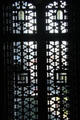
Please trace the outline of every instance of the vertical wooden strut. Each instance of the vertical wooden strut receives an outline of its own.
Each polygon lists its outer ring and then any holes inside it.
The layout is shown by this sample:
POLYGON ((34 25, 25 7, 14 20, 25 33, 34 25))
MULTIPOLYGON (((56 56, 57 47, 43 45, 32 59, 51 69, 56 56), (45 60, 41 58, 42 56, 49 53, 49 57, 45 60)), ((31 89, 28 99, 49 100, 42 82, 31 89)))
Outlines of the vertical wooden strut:
POLYGON ((38 90, 39 95, 38 100, 39 117, 39 120, 46 120, 48 119, 47 108, 47 85, 46 70, 46 45, 45 34, 44 36, 45 32, 44 33, 45 29, 45 11, 44 7, 45 8, 44 4, 39 4, 37 7, 37 16, 38 30, 38 39, 37 37, 38 41, 38 80, 39 90, 38 88, 39 92, 38 90))

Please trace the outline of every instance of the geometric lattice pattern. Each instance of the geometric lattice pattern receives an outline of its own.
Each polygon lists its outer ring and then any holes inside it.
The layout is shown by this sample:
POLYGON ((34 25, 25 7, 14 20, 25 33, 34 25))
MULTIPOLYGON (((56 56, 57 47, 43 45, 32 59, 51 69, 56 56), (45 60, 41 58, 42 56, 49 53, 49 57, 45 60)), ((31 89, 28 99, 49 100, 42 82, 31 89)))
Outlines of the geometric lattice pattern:
MULTIPOLYGON (((40 111, 38 113, 38 107, 40 107, 38 104, 39 97, 41 97, 42 96, 38 96, 38 80, 37 65, 38 67, 37 58, 37 41, 14 41, 16 42, 11 42, 5 43, 5 61, 7 74, 8 88, 8 120, 38 120, 38 116, 40 111)), ((67 41, 60 38, 60 40, 58 37, 58 40, 52 40, 54 41, 48 40, 46 43, 46 57, 47 77, 47 102, 48 116, 48 120, 70 120, 69 114, 70 115, 69 111, 70 106, 69 101, 69 87, 68 83, 69 77, 68 72, 69 72, 68 51, 68 43, 67 41)), ((15 0, 14 2, 10 2, 7 6, 5 5, 3 9, 3 26, 4 33, 19 34, 19 35, 28 34, 36 34, 37 32, 37 15, 36 6, 29 2, 24 0, 15 0)), ((54 0, 54 1, 46 5, 44 9, 45 9, 45 31, 48 33, 63 34, 68 33, 68 17, 67 4, 65 0, 54 0)), ((47 108, 45 107, 47 106, 43 107, 43 111, 47 108)), ((54 34, 54 39, 56 39, 56 37, 54 34)), ((45 46, 44 49, 45 51, 45 46)), ((42 85, 41 88, 42 90, 42 85)), ((42 99, 43 100, 44 96, 42 99)))
POLYGON ((37 70, 37 42, 35 41, 31 41, 29 42, 16 42, 8 43, 6 49, 7 47, 7 62, 8 80, 8 102, 9 100, 8 109, 8 114, 9 120, 38 120, 38 87, 37 70))
POLYGON ((60 0, 61 1, 56 1, 49 3, 46 7, 46 31, 50 33, 67 33, 68 31, 68 24, 67 20, 68 22, 67 9, 67 5, 66 1, 60 0))
POLYGON ((8 6, 4 8, 4 19, 5 17, 4 24, 4 31, 6 31, 13 34, 32 34, 37 32, 37 28, 36 13, 36 7, 31 3, 25 2, 27 1, 21 0, 23 1, 16 1, 11 4, 8 6))
POLYGON ((51 41, 47 42, 46 48, 47 62, 47 94, 48 110, 48 120, 69 120, 69 91, 68 86, 69 88, 68 83, 68 64, 69 66, 68 59, 68 43, 69 42, 61 40, 63 41, 51 41))

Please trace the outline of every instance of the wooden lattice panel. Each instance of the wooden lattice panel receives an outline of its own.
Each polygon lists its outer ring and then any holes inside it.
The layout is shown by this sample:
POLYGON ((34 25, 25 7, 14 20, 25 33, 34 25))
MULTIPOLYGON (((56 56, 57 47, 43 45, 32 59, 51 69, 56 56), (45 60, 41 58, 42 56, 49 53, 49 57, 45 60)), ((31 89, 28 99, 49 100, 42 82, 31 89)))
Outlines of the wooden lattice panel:
POLYGON ((34 119, 38 120, 38 86, 37 69, 37 42, 33 42, 32 41, 28 42, 14 42, 6 45, 6 53, 7 63, 8 81, 8 115, 9 119, 18 120, 36 120, 34 119))
POLYGON ((69 95, 68 89, 69 85, 68 87, 68 64, 69 66, 68 61, 68 45, 67 41, 49 41, 51 42, 47 42, 46 48, 47 60, 47 94, 48 110, 48 120, 53 120, 51 119, 60 120, 69 120, 69 98, 68 93, 69 95))

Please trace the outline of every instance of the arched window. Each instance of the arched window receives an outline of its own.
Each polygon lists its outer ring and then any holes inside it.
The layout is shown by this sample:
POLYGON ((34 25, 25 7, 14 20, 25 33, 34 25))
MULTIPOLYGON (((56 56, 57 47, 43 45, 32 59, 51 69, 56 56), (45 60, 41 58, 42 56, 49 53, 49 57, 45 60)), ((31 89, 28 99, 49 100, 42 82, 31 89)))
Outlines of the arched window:
POLYGON ((4 44, 6 58, 5 59, 6 62, 5 67, 7 69, 6 74, 7 72, 7 75, 5 79, 6 81, 8 78, 8 91, 7 89, 8 95, 8 110, 7 108, 8 115, 8 119, 13 120, 38 120, 38 88, 37 69, 37 42, 35 38, 30 39, 26 37, 24 37, 24 34, 32 35, 33 34, 37 34, 37 25, 36 6, 29 2, 24 0, 16 0, 12 2, 11 1, 3 7, 3 22, 4 26, 3 27, 3 33, 5 36, 8 32, 8 34, 11 38, 12 39, 7 38, 7 43, 4 44), (17 39, 16 37, 16 33, 18 37, 17 39), (14 37, 14 38, 12 37, 13 35, 14 37), (22 35, 23 37, 20 36, 22 35))
POLYGON ((5 13, 4 16, 6 20, 6 22, 4 19, 4 25, 5 23, 4 30, 5 31, 6 31, 13 34, 32 34, 37 32, 37 27, 36 12, 36 7, 31 3, 26 2, 28 1, 16 1, 10 4, 4 9, 5 13))
POLYGON ((63 11, 62 10, 58 10, 57 13, 57 20, 63 20, 63 11))
POLYGON ((18 20, 24 20, 25 19, 24 15, 24 11, 20 10, 18 13, 18 20))

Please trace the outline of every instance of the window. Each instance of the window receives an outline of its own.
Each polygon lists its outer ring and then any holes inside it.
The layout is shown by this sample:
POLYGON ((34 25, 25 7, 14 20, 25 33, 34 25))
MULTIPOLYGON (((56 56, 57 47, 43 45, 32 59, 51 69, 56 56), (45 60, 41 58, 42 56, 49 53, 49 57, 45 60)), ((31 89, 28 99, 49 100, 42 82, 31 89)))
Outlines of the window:
POLYGON ((8 34, 10 37, 10 39, 7 35, 7 42, 5 38, 4 47, 4 52, 6 72, 7 74, 6 78, 8 82, 8 119, 13 120, 69 120, 70 118, 70 107, 69 100, 70 102, 69 93, 69 59, 69 43, 68 36, 69 30, 68 5, 66 1, 66 0, 49 1, 36 4, 34 1, 22 0, 15 1, 13 2, 11 2, 3 7, 3 31, 4 35, 8 34))
POLYGON ((68 74, 69 70, 68 53, 69 52, 68 45, 68 40, 66 40, 66 32, 67 34, 68 32, 68 17, 67 5, 66 1, 59 0, 61 1, 54 1, 46 5, 46 32, 49 33, 48 36, 51 34, 53 34, 53 40, 51 37, 48 41, 47 39, 46 45, 47 67, 47 96, 48 114, 48 120, 61 120, 59 119, 65 120, 69 120, 69 99, 68 92, 69 94, 68 87, 69 87, 68 82, 68 74), (63 39, 62 34, 64 34, 65 36, 63 39))
POLYGON ((57 12, 57 20, 63 20, 63 11, 59 10, 57 12))

